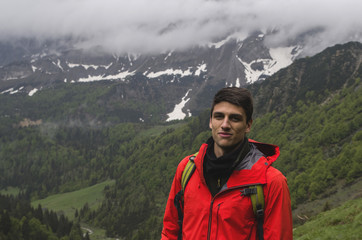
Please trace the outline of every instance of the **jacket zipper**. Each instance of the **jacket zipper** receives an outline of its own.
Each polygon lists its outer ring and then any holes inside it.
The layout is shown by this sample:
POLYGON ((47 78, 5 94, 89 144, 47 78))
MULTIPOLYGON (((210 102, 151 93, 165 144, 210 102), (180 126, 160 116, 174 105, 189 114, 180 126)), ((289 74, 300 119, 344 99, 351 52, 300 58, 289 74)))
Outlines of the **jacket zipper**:
POLYGON ((219 228, 218 230, 219 217, 220 213, 219 215, 220 205, 223 203, 219 203, 217 209, 217 211, 216 216, 217 214, 216 225, 217 225, 216 228, 216 236, 218 236, 218 232, 219 228))
POLYGON ((207 239, 210 240, 211 227, 212 219, 212 210, 214 199, 215 198, 213 198, 210 205, 210 210, 209 219, 208 230, 207 239))
MULTIPOLYGON (((257 183, 253 184, 249 184, 237 186, 223 190, 215 195, 212 199, 210 206, 210 210, 208 227, 207 240, 210 240, 211 231, 212 219, 212 211, 213 205, 215 198, 228 191, 234 190, 240 188, 244 188, 249 186, 259 184, 257 183)), ((220 207, 220 203, 218 206, 220 207)))

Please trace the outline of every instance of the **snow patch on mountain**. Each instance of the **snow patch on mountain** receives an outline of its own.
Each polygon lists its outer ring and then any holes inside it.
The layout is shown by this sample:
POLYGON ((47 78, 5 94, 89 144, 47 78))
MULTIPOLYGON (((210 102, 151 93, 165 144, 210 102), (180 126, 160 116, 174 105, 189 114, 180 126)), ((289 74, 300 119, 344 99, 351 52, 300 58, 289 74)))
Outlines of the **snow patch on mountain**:
POLYGON ((239 78, 236 78, 235 83, 235 85, 232 83, 225 82, 225 86, 228 87, 241 87, 240 80, 239 78))
POLYGON ((133 76, 135 73, 135 71, 131 72, 127 71, 118 73, 119 74, 113 75, 93 75, 95 76, 88 75, 88 77, 84 78, 80 78, 79 77, 78 82, 92 82, 96 81, 111 80, 115 80, 117 79, 124 80, 129 76, 133 76))
POLYGON ((87 71, 90 68, 92 68, 96 70, 101 67, 106 68, 104 69, 108 69, 113 63, 111 63, 107 65, 95 65, 89 64, 91 65, 86 64, 82 64, 68 63, 67 61, 67 64, 69 68, 82 67, 86 69, 87 71))
POLYGON ((220 41, 215 43, 211 43, 207 44, 209 48, 215 47, 213 48, 217 49, 221 47, 227 42, 231 39, 229 38, 225 38, 227 39, 224 39, 220 41))
POLYGON ((11 91, 10 94, 15 94, 19 92, 19 89, 13 91, 11 91))
POLYGON ((195 72, 192 71, 192 67, 190 67, 186 70, 178 69, 174 69, 172 68, 161 71, 156 72, 152 72, 148 73, 147 71, 142 74, 149 78, 157 78, 163 75, 180 75, 180 77, 190 76, 194 75, 196 76, 200 76, 201 72, 206 72, 207 70, 207 65, 204 63, 201 64, 200 64, 195 68, 197 68, 195 72))
POLYGON ((267 72, 267 75, 271 75, 283 68, 284 68, 290 65, 293 61, 300 51, 293 53, 293 49, 295 49, 295 47, 281 47, 277 48, 271 48, 269 51, 271 56, 274 60, 275 63, 272 63, 272 65, 267 72))
POLYGON ((182 120, 186 117, 190 117, 191 115, 190 111, 188 110, 187 109, 187 114, 182 111, 182 110, 185 106, 185 104, 191 99, 187 97, 190 91, 192 91, 192 89, 189 89, 186 93, 184 97, 182 98, 180 103, 175 105, 174 109, 171 113, 167 114, 168 116, 167 122, 174 120, 182 120))
POLYGON ((209 43, 206 45, 210 48, 215 47, 213 48, 217 49, 221 47, 231 40, 233 40, 233 39, 239 42, 241 42, 248 37, 246 36, 248 35, 238 32, 235 33, 218 42, 213 43, 209 43))
POLYGON ((174 70, 173 68, 162 71, 157 72, 145 73, 148 78, 155 78, 159 77, 163 75, 181 75, 181 77, 187 76, 191 76, 193 73, 191 72, 191 68, 189 67, 188 69, 184 71, 180 69, 176 69, 174 70))
POLYGON ((39 90, 36 88, 32 89, 28 94, 28 96, 32 96, 39 90))
POLYGON ((168 54, 164 59, 165 63, 170 56, 171 58, 171 56, 173 52, 172 51, 168 53, 168 54))
POLYGON ((15 88, 12 88, 5 90, 0 93, 1 94, 9 93, 15 90, 13 89, 15 88))
POLYGON ((63 72, 64 70, 60 63, 60 60, 58 59, 57 63, 53 62, 53 64, 60 68, 63 72))
POLYGON ((17 89, 12 88, 5 90, 1 92, 0 93, 1 94, 3 94, 8 93, 12 95, 13 94, 15 94, 21 92, 24 88, 24 86, 21 87, 17 89))
POLYGON ((128 56, 128 60, 131 66, 133 65, 133 62, 137 60, 141 55, 140 54, 136 54, 128 53, 127 56, 128 56))
POLYGON ((264 66, 269 64, 270 60, 271 59, 261 59, 255 60, 249 63, 242 61, 238 56, 237 58, 241 63, 244 67, 245 69, 244 71, 247 83, 253 83, 258 80, 262 75, 264 71, 265 70, 255 70, 252 68, 252 64, 262 62, 264 66))
POLYGON ((293 54, 293 50, 297 47, 280 47, 276 48, 270 48, 269 52, 272 59, 260 59, 254 60, 249 63, 243 61, 241 58, 237 57, 240 62, 242 63, 245 68, 245 74, 247 83, 253 83, 258 80, 264 80, 268 76, 272 75, 281 69, 286 67, 290 65, 299 53, 298 51, 293 54), (255 69, 251 66, 258 63, 262 63, 263 67, 262 69, 255 69))
POLYGON ((236 80, 236 85, 234 86, 238 87, 241 87, 240 80, 238 77, 236 80))
POLYGON ((207 70, 207 66, 204 62, 203 64, 201 64, 197 66, 197 70, 195 72, 195 76, 200 76, 201 72, 206 72, 207 70))

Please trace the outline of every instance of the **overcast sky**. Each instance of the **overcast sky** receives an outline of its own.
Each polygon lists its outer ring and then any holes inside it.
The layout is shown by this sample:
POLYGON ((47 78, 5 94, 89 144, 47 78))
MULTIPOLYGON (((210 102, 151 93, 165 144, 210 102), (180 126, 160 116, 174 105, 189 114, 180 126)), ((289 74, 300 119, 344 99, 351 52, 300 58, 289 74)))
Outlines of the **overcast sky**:
POLYGON ((12 38, 35 37, 40 40, 45 39, 56 39, 60 37, 71 37, 79 40, 79 46, 88 46, 101 45, 111 52, 155 52, 173 49, 187 48, 196 44, 203 44, 223 37, 236 29, 243 35, 255 30, 278 29, 279 33, 267 38, 267 43, 271 45, 285 44, 287 40, 311 29, 324 29, 319 34, 307 40, 311 43, 308 51, 317 52, 337 43, 342 43, 352 40, 362 41, 362 0, 357 0, 0 0, 0 40, 7 40, 12 38))

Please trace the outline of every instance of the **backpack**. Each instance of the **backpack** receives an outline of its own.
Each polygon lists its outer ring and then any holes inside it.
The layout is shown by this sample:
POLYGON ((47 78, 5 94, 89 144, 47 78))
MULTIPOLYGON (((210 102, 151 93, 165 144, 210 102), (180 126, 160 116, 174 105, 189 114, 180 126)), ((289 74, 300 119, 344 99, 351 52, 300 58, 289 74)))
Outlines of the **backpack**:
MULTIPOLYGON (((260 183, 256 185, 251 185, 241 191, 241 194, 245 196, 250 196, 252 203, 253 210, 257 220, 257 233, 260 240, 264 240, 263 228, 264 218, 264 198, 263 187, 260 183)), ((194 161, 198 153, 196 153, 190 157, 188 161, 182 174, 181 181, 181 190, 175 195, 174 204, 177 209, 178 213, 178 223, 180 228, 178 236, 178 240, 182 240, 182 232, 183 214, 182 210, 183 204, 183 197, 186 186, 188 182, 196 168, 194 161)))

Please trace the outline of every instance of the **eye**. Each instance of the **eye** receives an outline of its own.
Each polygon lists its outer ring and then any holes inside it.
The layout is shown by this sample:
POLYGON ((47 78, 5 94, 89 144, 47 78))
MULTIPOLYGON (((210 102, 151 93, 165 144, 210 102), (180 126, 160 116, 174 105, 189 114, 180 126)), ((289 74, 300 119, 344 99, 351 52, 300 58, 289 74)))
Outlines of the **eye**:
POLYGON ((238 115, 231 115, 230 118, 231 121, 235 122, 239 122, 243 120, 242 116, 238 115))
POLYGON ((224 118, 224 115, 219 113, 215 113, 214 116, 215 119, 220 120, 224 118))

